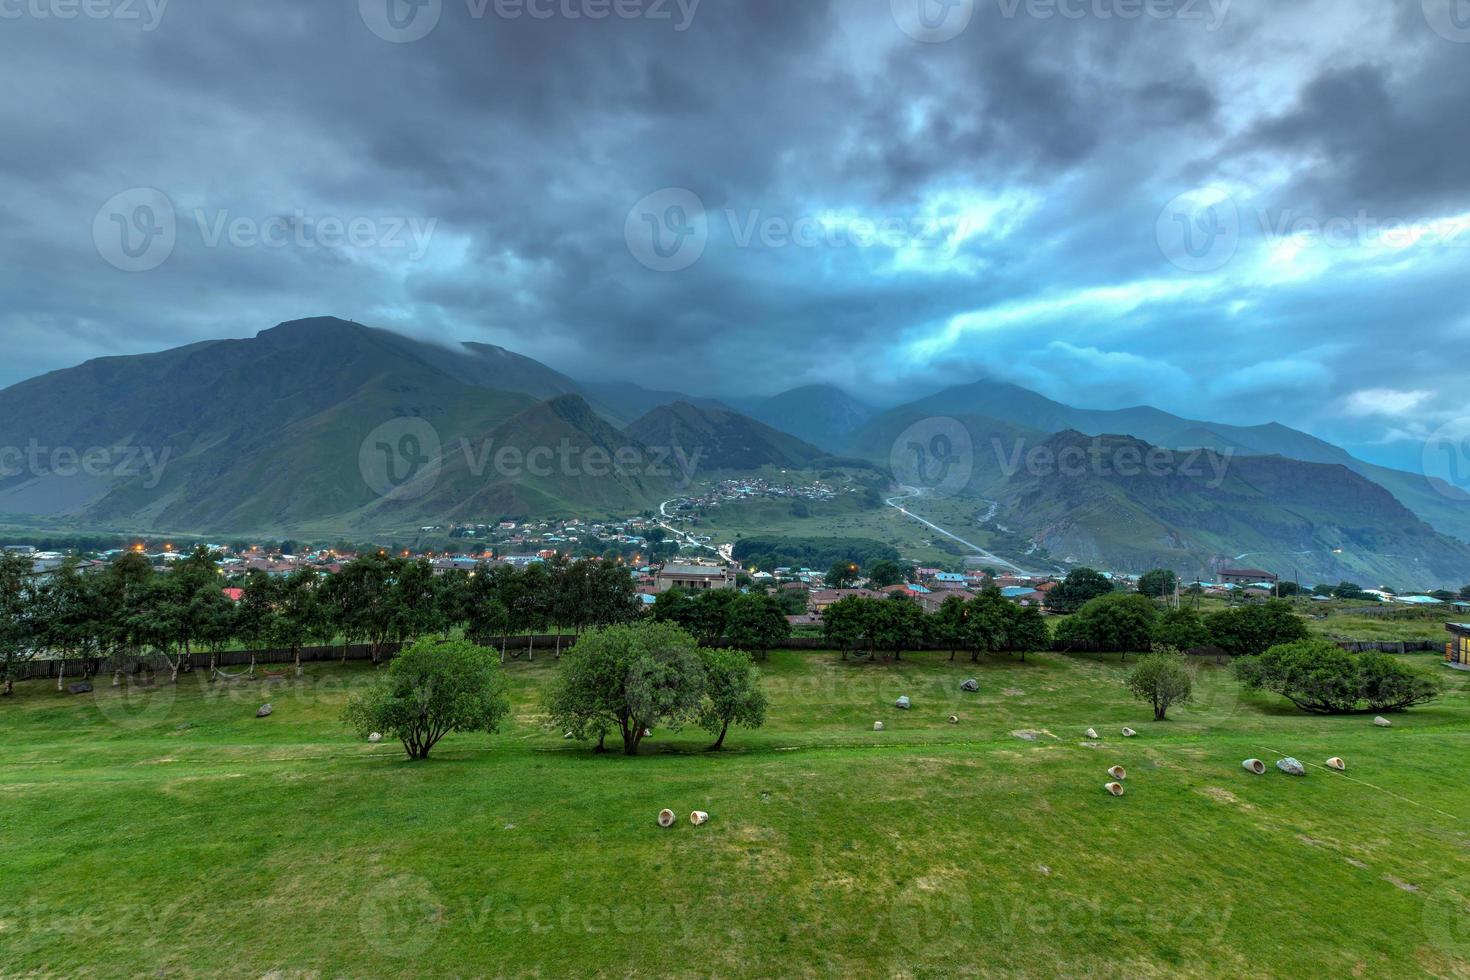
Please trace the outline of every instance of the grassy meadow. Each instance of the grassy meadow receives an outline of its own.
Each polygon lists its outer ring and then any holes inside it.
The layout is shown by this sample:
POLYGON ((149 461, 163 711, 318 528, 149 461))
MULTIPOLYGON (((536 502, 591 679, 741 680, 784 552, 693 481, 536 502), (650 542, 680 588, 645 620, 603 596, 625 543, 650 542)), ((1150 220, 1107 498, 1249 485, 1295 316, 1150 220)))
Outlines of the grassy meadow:
POLYGON ((834 654, 775 653, 762 670, 772 703, 764 729, 731 732, 726 751, 709 755, 704 731, 658 732, 637 760, 564 741, 540 714, 540 692, 557 667, 550 657, 507 665, 515 711, 500 735, 449 735, 428 762, 408 763, 398 744, 363 744, 337 721, 348 691, 371 678, 370 666, 313 666, 299 681, 207 683, 198 671, 179 684, 68 695, 31 681, 0 705, 0 951, 0 976, 914 976, 1470 976, 1470 677, 1411 657, 1446 680, 1446 697, 1377 729, 1368 717, 1311 718, 1268 696, 1242 696, 1226 669, 1201 664, 1197 702, 1158 724, 1123 692, 1120 658, 1052 655, 951 664, 946 654, 907 655, 901 662, 845 663, 834 654), (1115 800, 1101 789, 1112 764, 1128 768, 1127 796, 1115 800), (1304 780, 1280 775, 1273 763, 1289 753, 1310 766, 1304 780), (671 831, 654 824, 661 806, 682 816, 671 831), (1247 756, 1273 767, 1259 778, 1241 770, 1247 756), (1345 776, 1320 768, 1334 754, 1348 760, 1345 776), (979 695, 958 690, 967 676, 980 679, 979 695), (712 816, 698 829, 686 817, 697 808, 712 816), (902 693, 914 699, 909 713, 890 706, 902 693))

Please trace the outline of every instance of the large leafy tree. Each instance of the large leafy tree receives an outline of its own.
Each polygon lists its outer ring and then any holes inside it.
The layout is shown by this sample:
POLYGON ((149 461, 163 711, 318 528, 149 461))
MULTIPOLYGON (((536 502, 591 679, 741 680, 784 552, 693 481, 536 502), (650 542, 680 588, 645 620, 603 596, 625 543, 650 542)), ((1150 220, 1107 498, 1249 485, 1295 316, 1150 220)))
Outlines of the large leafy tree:
POLYGON ((455 732, 496 732, 510 708, 501 671, 484 648, 466 641, 446 642, 423 640, 406 649, 390 663, 384 676, 369 691, 351 697, 344 712, 344 721, 362 737, 378 731, 400 739, 410 760, 425 760, 442 737, 455 732))
POLYGON ((1141 594, 1154 598, 1169 596, 1175 592, 1178 582, 1177 576, 1173 571, 1161 568, 1150 570, 1140 577, 1138 583, 1138 590, 1141 594))
POLYGON ((1092 599, 1078 612, 1060 625, 1057 632, 1058 639, 1070 643, 1089 646, 1097 650, 1122 652, 1125 659, 1128 651, 1147 651, 1151 647, 1154 625, 1159 613, 1152 599, 1138 594, 1110 593, 1092 599))
POLYGON ((886 600, 866 600, 871 603, 869 615, 871 623, 870 632, 876 645, 892 652, 895 658, 901 660, 903 651, 920 646, 925 638, 924 610, 917 602, 902 595, 895 595, 886 600))
POLYGON ((1204 621, 1212 642, 1233 656, 1251 656, 1260 654, 1272 647, 1307 639, 1309 632, 1305 622, 1295 614, 1290 604, 1281 600, 1269 600, 1265 604, 1245 606, 1208 615, 1204 621))
POLYGON ((959 648, 967 644, 970 639, 968 617, 970 605, 962 595, 952 595, 945 598, 936 612, 930 616, 927 622, 928 637, 932 642, 949 647, 951 662, 955 659, 959 648))
POLYGON ((760 653, 763 659, 768 658, 770 649, 791 636, 791 628, 778 602, 772 597, 758 593, 747 593, 736 596, 729 604, 725 633, 726 638, 739 649, 760 653))
POLYGON ((651 621, 597 628, 585 634, 567 654, 546 696, 547 713, 578 740, 596 739, 600 750, 608 733, 615 731, 621 736, 625 754, 636 755, 645 732, 657 727, 676 729, 699 718, 705 685, 705 673, 696 638, 673 624, 651 621))
POLYGON ((1272 691, 1284 697, 1305 712, 1320 714, 1344 714, 1362 711, 1393 712, 1435 700, 1440 692, 1439 681, 1422 675, 1385 654, 1371 653, 1354 655, 1326 640, 1302 640, 1271 647, 1260 655, 1241 658, 1234 663, 1237 675, 1247 689, 1272 691))
POLYGON ((1057 585, 1048 592, 1045 600, 1048 608, 1057 613, 1070 613, 1076 611, 1093 599, 1113 591, 1113 582, 1101 573, 1088 567, 1079 567, 1068 574, 1064 581, 1057 585))
POLYGON ((738 650, 704 648, 700 652, 705 674, 706 694, 700 718, 702 726, 717 737, 710 750, 716 751, 722 748, 729 729, 733 725, 754 729, 764 724, 767 700, 759 685, 759 675, 748 654, 738 650))
POLYGON ((866 601, 856 596, 847 596, 828 606, 822 614, 823 635, 830 642, 836 644, 841 652, 842 659, 846 659, 849 653, 857 651, 861 647, 866 631, 866 601))
POLYGON ((1156 647, 1168 646, 1182 651, 1186 651, 1208 645, 1211 641, 1210 633, 1198 613, 1193 608, 1183 607, 1164 611, 1158 618, 1153 627, 1152 640, 1156 647))
POLYGON ((3 695, 12 695, 14 679, 20 665, 34 657, 35 647, 31 626, 32 603, 29 595, 33 563, 28 557, 10 554, 0 554, 0 678, 3 682, 3 695))

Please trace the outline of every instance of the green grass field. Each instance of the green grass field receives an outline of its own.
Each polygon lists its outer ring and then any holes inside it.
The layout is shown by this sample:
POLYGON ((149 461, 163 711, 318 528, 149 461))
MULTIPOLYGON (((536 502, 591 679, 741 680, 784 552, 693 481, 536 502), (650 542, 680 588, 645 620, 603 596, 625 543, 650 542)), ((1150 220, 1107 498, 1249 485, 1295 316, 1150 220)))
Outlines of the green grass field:
POLYGON ((1202 664, 1197 705, 1160 724, 1123 694, 1119 658, 1043 657, 950 665, 945 654, 908 655, 901 663, 845 664, 832 654, 776 653, 763 671, 773 704, 764 730, 732 732, 727 752, 706 754, 704 732, 658 733, 638 759, 594 754, 547 729, 537 707, 553 661, 509 665, 515 717, 500 736, 449 736, 428 763, 408 763, 397 744, 364 745, 337 722, 347 691, 370 678, 370 667, 313 666, 300 682, 207 684, 198 671, 179 685, 68 696, 38 681, 0 705, 0 952, 0 976, 917 976, 1470 976, 1470 677, 1412 658, 1445 678, 1447 697, 1375 729, 1369 717, 1309 718, 1266 696, 1241 697, 1227 671, 1202 664), (710 824, 659 830, 654 815, 662 807, 710 812, 710 824), (1127 796, 1115 800, 1101 789, 1111 764, 1128 767, 1127 796), (1288 753, 1310 765, 1305 780, 1276 773, 1273 762, 1288 753), (1240 769, 1248 756, 1274 767, 1259 778, 1240 769), (1347 758, 1346 776, 1319 768, 1333 754, 1347 758), (971 674, 983 685, 978 696, 958 691, 971 674), (900 693, 914 699, 910 713, 889 707, 900 693), (268 720, 253 717, 265 699, 276 709, 268 720))

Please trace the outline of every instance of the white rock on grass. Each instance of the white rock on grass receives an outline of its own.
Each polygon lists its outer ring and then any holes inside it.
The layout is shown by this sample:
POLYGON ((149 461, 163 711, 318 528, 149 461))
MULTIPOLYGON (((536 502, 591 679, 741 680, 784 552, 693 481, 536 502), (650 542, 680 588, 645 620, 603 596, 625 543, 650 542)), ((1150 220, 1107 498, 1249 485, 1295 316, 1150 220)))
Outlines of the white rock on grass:
POLYGON ((900 696, 895 703, 895 707, 902 710, 909 710, 911 707, 910 697, 906 696, 900 696))
POLYGON ((1093 740, 1097 740, 1101 737, 1094 729, 1090 728, 1085 731, 1086 738, 1093 740))
POLYGON ((880 732, 884 730, 884 725, 882 721, 875 721, 872 729, 876 732, 880 732))
POLYGON ((271 715, 273 711, 273 706, 268 703, 263 705, 257 710, 256 715, 257 718, 263 718, 271 715))
POLYGON ((1136 737, 1138 733, 1134 730, 1125 726, 1120 733, 1124 736, 1122 737, 1129 738, 1136 737))
POLYGON ((1287 757, 1278 761, 1277 766, 1281 771, 1289 775, 1298 776, 1306 776, 1306 770, 1302 763, 1291 757, 1287 757))
POLYGON ((973 678, 965 680, 960 687, 963 691, 973 693, 978 692, 979 688, 978 680, 973 678))
POLYGON ((1381 716, 1374 717, 1374 725, 1385 728, 1392 727, 1392 722, 1381 716))
POLYGON ((382 741, 382 735, 378 732, 374 732, 369 735, 368 740, 371 743, 378 743, 382 741))

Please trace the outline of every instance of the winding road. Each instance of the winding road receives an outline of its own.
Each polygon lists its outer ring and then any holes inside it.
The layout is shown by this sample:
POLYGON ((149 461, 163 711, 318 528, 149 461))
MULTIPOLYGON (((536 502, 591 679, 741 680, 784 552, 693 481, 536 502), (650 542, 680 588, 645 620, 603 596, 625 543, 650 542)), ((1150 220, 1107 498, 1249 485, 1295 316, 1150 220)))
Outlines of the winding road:
MULTIPOLYGON (((886 505, 894 508, 907 517, 951 539, 975 552, 977 556, 999 567, 1006 568, 1022 576, 1034 575, 1014 563, 1004 559, 932 522, 925 519, 912 512, 899 502, 922 497, 924 493, 918 488, 900 485, 900 489, 906 492, 885 500, 886 505)), ((991 507, 986 519, 993 516, 999 506, 995 501, 988 501, 991 507)))

